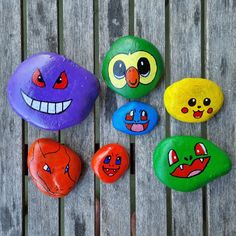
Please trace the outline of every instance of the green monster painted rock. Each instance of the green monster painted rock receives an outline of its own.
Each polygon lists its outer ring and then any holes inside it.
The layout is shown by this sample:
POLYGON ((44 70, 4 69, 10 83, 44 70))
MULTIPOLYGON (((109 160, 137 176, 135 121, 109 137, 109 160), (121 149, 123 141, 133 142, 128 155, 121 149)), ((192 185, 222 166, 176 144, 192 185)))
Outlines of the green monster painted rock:
POLYGON ((154 171, 159 180, 169 187, 178 191, 189 192, 198 189, 216 178, 226 174, 230 171, 232 164, 228 155, 213 143, 203 138, 190 136, 173 136, 162 141, 158 144, 155 150, 153 159, 154 171))
POLYGON ((143 39, 137 37, 131 36, 125 36, 115 41, 105 56, 102 67, 102 74, 107 86, 117 93, 127 98, 138 98, 142 97, 146 95, 155 88, 163 73, 164 69, 163 61, 159 52, 155 46, 151 43, 143 39))

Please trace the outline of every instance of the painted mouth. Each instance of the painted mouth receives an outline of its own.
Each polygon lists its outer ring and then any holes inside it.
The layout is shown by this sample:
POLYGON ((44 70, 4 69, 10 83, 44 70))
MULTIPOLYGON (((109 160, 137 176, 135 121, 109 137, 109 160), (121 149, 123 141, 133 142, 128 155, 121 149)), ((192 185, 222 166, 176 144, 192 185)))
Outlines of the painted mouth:
POLYGON ((148 127, 149 121, 143 124, 144 123, 127 123, 125 124, 127 129, 134 132, 141 132, 147 129, 148 127))
POLYGON ((199 119, 202 117, 204 110, 203 111, 197 110, 199 111, 193 111, 193 114, 194 118, 199 119))
POLYGON ((120 168, 121 167, 117 168, 105 168, 103 165, 102 169, 103 167, 103 171, 106 172, 104 173, 110 177, 114 176, 120 168))
POLYGON ((33 109, 40 112, 48 114, 59 114, 65 111, 71 104, 72 100, 70 100, 59 102, 52 102, 40 101, 32 98, 27 95, 22 91, 21 92, 22 96, 26 104, 33 109))
POLYGON ((209 161, 210 157, 205 157, 203 158, 199 158, 194 160, 191 165, 183 164, 179 165, 171 174, 172 176, 182 178, 190 178, 195 176, 198 175, 203 172, 207 165, 209 161))

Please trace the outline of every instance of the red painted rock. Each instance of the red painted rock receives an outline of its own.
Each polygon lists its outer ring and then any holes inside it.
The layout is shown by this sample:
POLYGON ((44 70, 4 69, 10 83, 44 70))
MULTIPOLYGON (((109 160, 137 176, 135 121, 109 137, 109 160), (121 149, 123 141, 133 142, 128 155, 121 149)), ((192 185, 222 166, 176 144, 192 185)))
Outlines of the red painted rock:
POLYGON ((27 161, 29 172, 32 178, 33 182, 41 192, 47 195, 52 197, 57 198, 65 196, 73 189, 77 182, 80 176, 81 172, 81 161, 78 155, 72 150, 68 147, 50 139, 44 138, 37 140, 31 144, 28 155, 28 159, 27 161))
POLYGON ((92 159, 91 165, 92 169, 99 179, 106 183, 112 183, 116 181, 125 173, 129 166, 129 157, 127 152, 125 148, 122 146, 118 144, 107 144, 97 151, 94 155, 92 159))

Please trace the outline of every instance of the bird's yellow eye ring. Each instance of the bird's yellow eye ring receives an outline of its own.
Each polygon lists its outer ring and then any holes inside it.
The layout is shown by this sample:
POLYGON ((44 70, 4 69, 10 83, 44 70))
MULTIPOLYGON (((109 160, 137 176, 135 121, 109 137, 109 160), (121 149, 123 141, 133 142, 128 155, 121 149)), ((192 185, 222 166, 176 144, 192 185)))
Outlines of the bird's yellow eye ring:
POLYGON ((118 54, 111 59, 108 66, 108 72, 110 80, 113 86, 117 88, 123 88, 127 83, 126 73, 129 68, 136 68, 139 74, 140 80, 139 78, 139 83, 143 84, 145 85, 150 83, 154 80, 157 70, 157 64, 155 59, 150 53, 143 51, 137 51, 137 52, 130 54, 118 54))

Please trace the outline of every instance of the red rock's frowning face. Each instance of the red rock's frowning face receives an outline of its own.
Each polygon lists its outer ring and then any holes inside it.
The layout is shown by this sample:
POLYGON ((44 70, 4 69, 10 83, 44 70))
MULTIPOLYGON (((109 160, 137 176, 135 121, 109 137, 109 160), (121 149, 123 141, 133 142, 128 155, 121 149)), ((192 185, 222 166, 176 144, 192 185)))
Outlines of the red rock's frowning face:
POLYGON ((77 182, 79 178, 81 171, 81 162, 78 155, 73 151, 69 148, 57 142, 50 139, 37 139, 30 147, 28 157, 28 168, 33 181, 40 191, 47 195, 57 198, 62 197, 68 194, 73 188, 77 182))
POLYGON ((128 168, 129 164, 129 159, 128 154, 124 147, 118 144, 109 144, 104 146, 96 152, 92 159, 92 168, 95 173, 103 182, 108 183, 112 183, 119 179, 125 172, 128 168))

